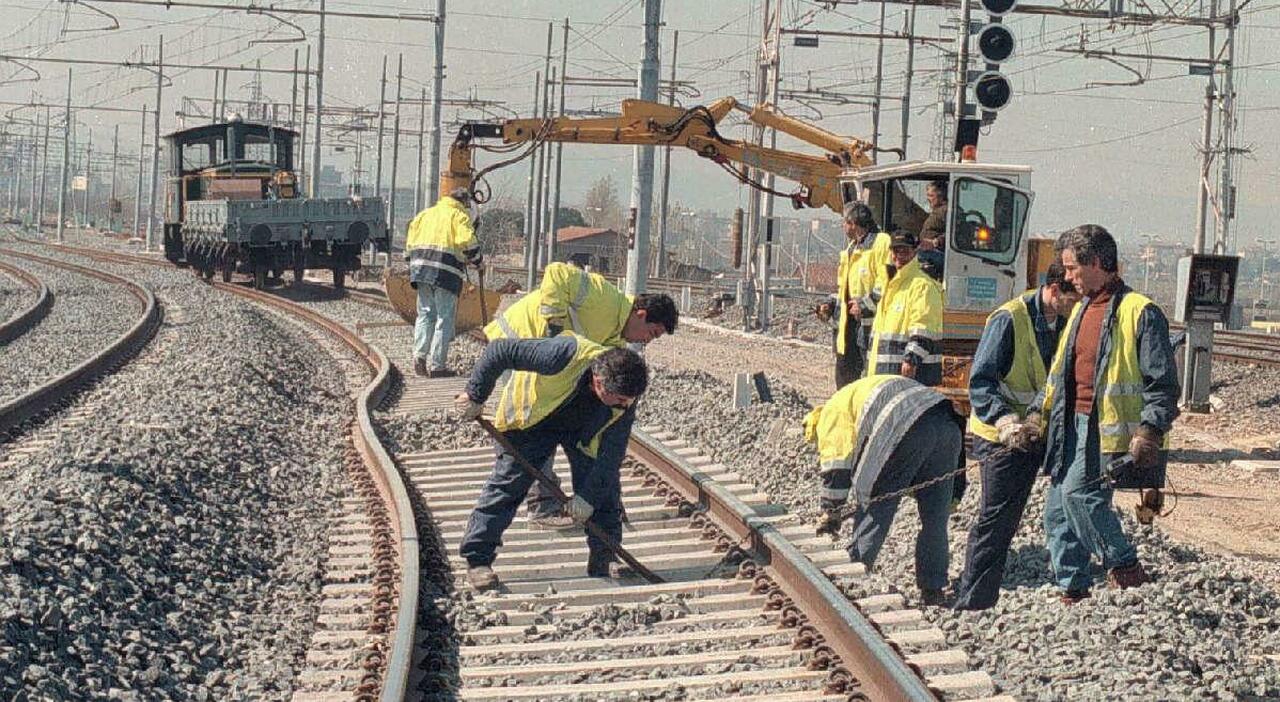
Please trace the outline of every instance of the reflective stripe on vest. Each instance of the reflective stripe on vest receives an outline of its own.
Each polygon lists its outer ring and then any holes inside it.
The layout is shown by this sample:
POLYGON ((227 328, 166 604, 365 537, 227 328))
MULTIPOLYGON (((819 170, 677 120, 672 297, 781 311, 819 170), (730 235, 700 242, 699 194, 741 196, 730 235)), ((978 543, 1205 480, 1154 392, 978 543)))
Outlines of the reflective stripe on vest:
POLYGON ((860 325, 870 326, 874 319, 875 302, 872 291, 878 293, 881 283, 878 274, 883 271, 883 264, 888 258, 890 235, 882 233, 870 234, 871 240, 866 248, 859 248, 851 244, 842 252, 837 273, 837 302, 840 307, 836 310, 837 316, 836 353, 843 355, 850 351, 845 347, 849 321, 848 302, 861 301, 872 314, 863 315, 859 320, 860 325))
MULTIPOLYGON (((1029 405, 1046 382, 1047 374, 1039 349, 1028 305, 1031 296, 1039 294, 1037 289, 1008 301, 989 316, 987 321, 989 325, 1000 311, 1009 313, 1012 321, 1013 343, 1013 357, 1008 371, 999 383, 999 394, 1014 411, 1020 420, 1026 416, 1029 405)), ((989 441, 998 442, 998 431, 994 426, 979 419, 976 413, 970 412, 968 428, 973 434, 989 441)))
MULTIPOLYGON (((833 395, 823 406, 818 421, 816 436, 821 473, 845 473, 849 487, 841 489, 823 489, 823 497, 834 500, 842 500, 847 498, 855 460, 860 446, 866 439, 868 430, 866 408, 872 406, 883 392, 900 392, 907 386, 920 387, 915 383, 896 375, 879 375, 850 383, 833 395)), ((902 392, 904 396, 910 393, 902 392)))
MULTIPOLYGON (((1148 305, 1154 304, 1149 298, 1132 291, 1127 291, 1115 307, 1110 326, 1109 346, 1104 370, 1098 377, 1094 395, 1094 410, 1097 415, 1101 452, 1106 453, 1122 453, 1128 451, 1130 440, 1141 423, 1141 414, 1144 403, 1142 395, 1144 385, 1138 354, 1138 337, 1141 315, 1148 305)), ((1049 374, 1042 410, 1046 417, 1057 401, 1061 390, 1056 383, 1075 382, 1062 376, 1066 345, 1085 310, 1083 303, 1077 303, 1061 339, 1049 374)), ((1168 449, 1169 437, 1167 432, 1163 438, 1162 448, 1168 449)))
POLYGON ((939 341, 942 331, 942 315, 941 292, 936 283, 920 269, 918 261, 914 259, 890 278, 885 286, 873 327, 871 345, 868 356, 867 370, 869 374, 897 374, 909 350, 922 359, 921 366, 930 366, 926 375, 941 374, 942 355, 939 341), (927 305, 927 309, 917 309, 918 305, 927 305), (911 316, 916 318, 915 322, 908 321, 911 316), (938 294, 932 299, 934 290, 938 294))

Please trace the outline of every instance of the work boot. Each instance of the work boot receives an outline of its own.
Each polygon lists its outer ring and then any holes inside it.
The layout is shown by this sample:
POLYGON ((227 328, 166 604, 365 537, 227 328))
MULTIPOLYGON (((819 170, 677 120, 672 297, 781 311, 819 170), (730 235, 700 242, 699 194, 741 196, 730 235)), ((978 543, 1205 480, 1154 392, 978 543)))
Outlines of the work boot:
POLYGON ((1141 564, 1135 561, 1132 565, 1113 568, 1107 573, 1107 584, 1114 589, 1126 589, 1139 586, 1152 581, 1141 564))
POLYGON ((425 377, 429 377, 430 374, 427 368, 425 358, 417 357, 414 360, 413 370, 415 375, 425 377))
POLYGON ((573 521, 572 517, 556 512, 544 514, 530 514, 527 519, 527 529, 531 530, 542 531, 576 532, 581 531, 581 527, 573 521))
POLYGON ((631 567, 617 561, 607 561, 592 559, 588 561, 587 573, 589 577, 598 578, 611 578, 616 580, 628 578, 634 575, 634 571, 631 567))
POLYGON ((921 595, 920 600, 922 606, 945 606, 947 603, 947 595, 944 589, 931 589, 923 588, 919 591, 921 595))
POLYGON ((447 368, 443 368, 441 369, 434 369, 429 372, 429 377, 434 378, 443 378, 456 377, 457 373, 447 368))
POLYGON ((479 592, 483 592, 497 588, 499 584, 499 580, 496 574, 490 566, 482 565, 468 566, 467 579, 472 588, 479 592))
POLYGON ((1069 590, 1063 592, 1060 596, 1060 600, 1063 604, 1068 606, 1076 604, 1091 597, 1089 590, 1069 590))

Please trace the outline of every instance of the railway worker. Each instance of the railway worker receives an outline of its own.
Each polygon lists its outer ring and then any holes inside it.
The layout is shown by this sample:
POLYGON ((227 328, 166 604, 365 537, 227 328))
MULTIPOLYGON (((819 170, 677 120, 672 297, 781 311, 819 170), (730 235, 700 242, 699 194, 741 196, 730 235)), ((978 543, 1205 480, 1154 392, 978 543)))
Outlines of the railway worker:
MULTIPOLYGON (((549 461, 558 447, 564 451, 570 464, 574 494, 564 510, 580 525, 590 520, 616 542, 621 542, 621 496, 619 470, 635 417, 635 401, 648 387, 647 367, 639 354, 626 348, 609 348, 567 331, 551 339, 498 339, 487 345, 472 373, 466 390, 454 399, 459 415, 468 419, 478 416, 502 372, 514 371, 502 392, 494 423, 526 460, 536 467, 549 461)), ((492 568, 501 539, 534 480, 512 456, 499 447, 493 471, 482 490, 459 549, 468 566, 468 581, 477 591, 495 588, 499 581, 492 568)), ((594 535, 588 534, 587 574, 592 577, 617 577, 621 574, 611 552, 594 535)))
POLYGON ((946 219, 948 203, 947 182, 944 178, 928 182, 926 189, 926 199, 931 209, 924 222, 919 235, 921 251, 928 251, 932 250, 945 251, 946 219))
POLYGON ((410 265, 410 284, 417 290, 417 315, 414 331, 414 371, 417 375, 431 377, 447 377, 455 374, 446 367, 448 348, 453 336, 457 300, 463 284, 464 267, 467 263, 479 269, 484 263, 468 209, 472 197, 466 188, 456 188, 431 207, 419 213, 409 224, 405 255, 410 265))
POLYGON ((973 436, 973 452, 980 462, 982 489, 980 513, 970 529, 963 573, 957 587, 956 610, 978 610, 990 608, 997 602, 1008 550, 1023 513, 1043 456, 1033 434, 1022 430, 1029 404, 1044 386, 1064 321, 1080 297, 1057 261, 1048 268, 1044 285, 1009 301, 994 311, 988 318, 972 364, 969 381, 970 414, 967 427, 973 436))
POLYGON ((1084 296, 1068 318, 1045 385, 1031 406, 1038 408, 1024 422, 1033 435, 1043 427, 1046 441, 1044 468, 1051 478, 1043 517, 1052 569, 1064 604, 1074 604, 1089 596, 1091 554, 1101 559, 1109 586, 1124 589, 1150 581, 1113 508, 1112 487, 1099 477, 1103 466, 1128 454, 1134 464, 1117 486, 1144 489, 1143 502, 1158 509, 1159 488, 1163 487, 1167 458, 1168 434, 1177 415, 1179 387, 1165 314, 1150 299, 1130 289, 1119 276, 1116 241, 1102 226, 1086 224, 1065 232, 1056 243, 1067 278, 1084 296))
POLYGON ((941 392, 899 375, 872 375, 845 386, 804 419, 805 439, 817 445, 822 482, 821 515, 816 534, 838 535, 841 522, 840 513, 851 494, 855 501, 853 538, 847 549, 852 561, 872 567, 891 526, 901 497, 891 494, 913 487, 922 526, 916 540, 915 570, 923 604, 939 605, 944 597, 949 559, 947 528, 953 481, 945 477, 956 468, 963 443, 959 421, 949 400, 941 392))
MULTIPOLYGON (((567 328, 591 341, 609 347, 621 347, 629 343, 642 345, 676 330, 679 314, 674 301, 666 294, 641 294, 632 299, 602 276, 565 263, 555 262, 546 267, 538 290, 528 293, 510 306, 483 329, 487 339, 555 337, 567 328)), ((528 497, 529 529, 565 530, 577 528, 572 519, 562 513, 563 506, 538 483, 534 483, 528 497)), ((553 481, 560 482, 552 467, 554 460, 552 455, 541 468, 553 481)))
POLYGON ((843 212, 843 229, 849 244, 841 253, 837 275, 837 293, 818 307, 817 316, 824 321, 836 315, 837 321, 834 337, 835 363, 835 386, 837 390, 862 376, 866 366, 865 357, 869 345, 870 331, 882 289, 882 273, 889 256, 889 235, 880 232, 870 208, 865 204, 854 202, 845 205, 843 212))
POLYGON ((890 259, 885 268, 887 281, 872 328, 867 373, 872 374, 897 374, 914 379, 926 386, 937 386, 942 382, 941 345, 943 301, 940 285, 922 270, 916 256, 918 242, 915 234, 898 230, 890 238, 890 259))

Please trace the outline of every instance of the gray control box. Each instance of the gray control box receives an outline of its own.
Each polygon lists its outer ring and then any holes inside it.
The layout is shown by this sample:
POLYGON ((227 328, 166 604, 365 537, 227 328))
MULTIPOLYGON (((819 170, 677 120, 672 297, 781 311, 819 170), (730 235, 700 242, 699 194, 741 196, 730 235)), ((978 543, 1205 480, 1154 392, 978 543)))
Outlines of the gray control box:
POLYGON ((1205 254, 1194 254, 1179 259, 1177 269, 1177 297, 1174 310, 1175 321, 1185 324, 1197 321, 1229 323, 1234 297, 1240 257, 1205 254))

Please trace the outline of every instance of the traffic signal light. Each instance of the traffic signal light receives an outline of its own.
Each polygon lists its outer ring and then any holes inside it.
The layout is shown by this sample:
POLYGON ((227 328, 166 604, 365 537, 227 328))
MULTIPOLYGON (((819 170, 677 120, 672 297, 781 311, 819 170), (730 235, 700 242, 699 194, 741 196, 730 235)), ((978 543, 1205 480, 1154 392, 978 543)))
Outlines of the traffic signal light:
POLYGON ((981 0, 982 7, 988 14, 988 23, 981 27, 977 34, 975 45, 977 55, 985 64, 985 70, 978 71, 971 83, 974 101, 977 107, 986 112, 994 113, 1007 106, 1011 99, 1013 91, 1009 79, 999 71, 999 64, 1011 58, 1015 54, 1016 41, 1012 32, 1002 24, 1001 18, 1015 8, 1017 0, 981 0))

